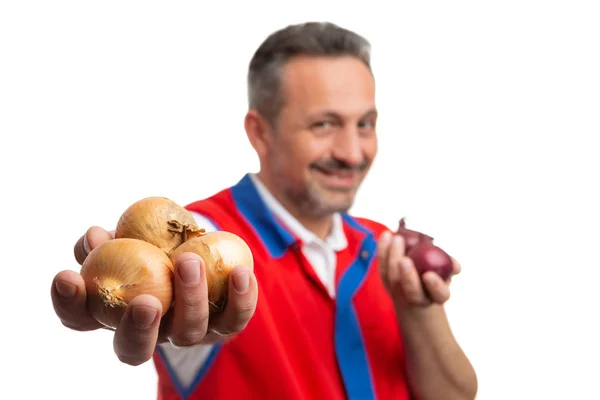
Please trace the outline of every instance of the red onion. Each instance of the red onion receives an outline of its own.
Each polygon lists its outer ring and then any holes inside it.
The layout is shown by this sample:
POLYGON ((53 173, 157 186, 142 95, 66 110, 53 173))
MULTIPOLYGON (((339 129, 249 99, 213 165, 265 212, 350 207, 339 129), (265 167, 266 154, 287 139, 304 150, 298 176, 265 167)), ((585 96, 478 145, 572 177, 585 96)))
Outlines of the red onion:
POLYGON ((401 218, 398 229, 396 233, 400 235, 404 238, 406 245, 406 249, 405 253, 414 263, 416 268, 421 275, 428 271, 432 271, 436 273, 445 280, 451 276, 453 270, 452 261, 449 255, 440 248, 433 244, 433 238, 420 232, 412 230, 406 228, 405 218, 401 218))

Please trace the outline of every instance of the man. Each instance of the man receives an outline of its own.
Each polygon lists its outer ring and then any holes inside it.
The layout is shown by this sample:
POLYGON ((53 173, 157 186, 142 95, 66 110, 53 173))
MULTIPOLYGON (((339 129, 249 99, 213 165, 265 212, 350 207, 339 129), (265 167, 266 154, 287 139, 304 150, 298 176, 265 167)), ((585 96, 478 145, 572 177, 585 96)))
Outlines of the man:
MULTIPOLYGON (((442 306, 449 297, 448 283, 432 272, 419 277, 410 259, 405 256, 403 240, 377 222, 350 216, 347 212, 377 153, 375 86, 371 70, 369 43, 359 35, 331 24, 307 23, 288 27, 271 35, 257 50, 249 67, 249 110, 245 118, 245 131, 259 158, 260 172, 244 176, 237 185, 188 206, 202 228, 235 232, 251 246, 255 261, 254 271, 242 267, 232 273, 226 310, 217 316, 208 318, 207 286, 202 259, 191 254, 183 254, 176 264, 174 309, 160 322, 160 303, 154 297, 141 295, 132 301, 114 337, 114 350, 121 361, 135 366, 153 358, 159 375, 159 399, 189 398, 310 399, 474 399, 478 387, 475 372, 453 336, 442 306)), ((85 311, 85 287, 79 274, 61 271, 55 278, 52 293, 56 312, 66 326, 82 331, 100 327, 85 311)), ((111 238, 108 232, 94 226, 75 245, 76 258, 81 264, 90 249, 111 238)), ((461 268, 455 261, 455 274, 461 268)))

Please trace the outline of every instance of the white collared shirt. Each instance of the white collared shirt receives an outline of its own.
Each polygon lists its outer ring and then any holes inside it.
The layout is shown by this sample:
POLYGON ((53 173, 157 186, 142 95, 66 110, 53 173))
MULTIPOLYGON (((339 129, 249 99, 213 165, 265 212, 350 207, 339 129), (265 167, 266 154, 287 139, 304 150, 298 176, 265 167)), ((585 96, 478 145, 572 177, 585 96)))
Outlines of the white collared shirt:
POLYGON ((303 242, 302 251, 314 269, 317 275, 329 292, 330 296, 335 297, 335 284, 336 252, 340 251, 346 248, 347 244, 347 240, 343 229, 342 218, 340 214, 334 214, 332 229, 326 240, 323 240, 307 229, 283 207, 267 189, 255 174, 249 174, 261 198, 265 203, 268 209, 296 236, 303 242))

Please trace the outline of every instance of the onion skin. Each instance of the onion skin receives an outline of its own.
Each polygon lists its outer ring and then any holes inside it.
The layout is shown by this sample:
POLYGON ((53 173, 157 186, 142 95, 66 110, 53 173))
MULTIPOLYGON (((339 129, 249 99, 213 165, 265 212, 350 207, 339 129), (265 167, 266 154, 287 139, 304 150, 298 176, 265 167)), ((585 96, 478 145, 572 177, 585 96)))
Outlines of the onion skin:
POLYGON ((449 255, 440 248, 433 244, 433 238, 420 232, 412 230, 406 228, 405 218, 401 218, 398 229, 396 233, 402 236, 405 241, 405 253, 413 262, 420 275, 422 275, 426 272, 431 271, 435 272, 446 281, 452 275, 453 269, 452 261, 449 255))
POLYGON ((453 270, 452 260, 449 255, 440 248, 429 242, 421 242, 410 251, 407 256, 412 259, 414 264, 420 275, 430 271, 437 273, 443 280, 448 280, 452 274, 453 270))
POLYGON ((233 269, 239 266, 247 267, 253 270, 254 268, 253 256, 249 247, 243 239, 233 233, 225 231, 216 231, 203 234, 197 237, 188 240, 175 249, 170 257, 173 264, 180 255, 186 252, 191 252, 197 254, 204 260, 206 267, 206 275, 208 290, 208 297, 211 313, 222 311, 226 304, 228 292, 229 275, 233 269))
POLYGON ((174 269, 171 260, 161 249, 149 243, 137 239, 125 238, 120 238, 106 241, 91 251, 84 261, 80 272, 86 284, 88 312, 99 322, 107 327, 116 329, 120 322, 129 302, 135 297, 141 294, 149 294, 158 298, 162 305, 162 317, 169 309, 173 301, 173 277, 174 269))
POLYGON ((142 240, 152 244, 163 250, 169 257, 172 251, 188 239, 199 236, 205 231, 197 227, 193 215, 187 210, 168 198, 162 197, 148 197, 134 203, 126 209, 119 219, 116 227, 115 238, 132 238, 142 240))
POLYGON ((420 232, 412 230, 406 228, 406 222, 404 217, 399 221, 399 225, 396 233, 400 235, 404 238, 405 242, 405 251, 406 253, 410 252, 413 248, 421 242, 424 241, 432 242, 433 238, 420 232))

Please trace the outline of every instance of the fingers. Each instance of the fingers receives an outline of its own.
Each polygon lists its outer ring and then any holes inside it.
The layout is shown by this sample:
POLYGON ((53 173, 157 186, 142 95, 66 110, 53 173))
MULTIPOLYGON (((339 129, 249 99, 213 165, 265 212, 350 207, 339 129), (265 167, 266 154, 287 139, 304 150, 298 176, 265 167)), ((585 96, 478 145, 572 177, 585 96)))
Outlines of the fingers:
POLYGON ((451 257, 450 257, 452 262, 453 270, 453 275, 458 275, 462 271, 462 267, 458 261, 455 258, 451 257))
POLYGON ((392 243, 393 235, 390 231, 386 231, 381 234, 379 239, 377 243, 377 248, 376 250, 381 278, 383 282, 389 289, 388 282, 389 281, 388 274, 388 257, 391 241, 392 243))
POLYGON ((401 257, 395 264, 395 268, 397 269, 399 278, 399 285, 401 288, 403 296, 406 302, 412 305, 426 305, 431 303, 424 290, 421 278, 411 259, 407 257, 401 257))
POLYGON ((174 346, 183 347, 196 345, 202 342, 206 334, 208 328, 209 310, 208 293, 205 269, 205 265, 201 257, 193 253, 184 253, 178 259, 175 266, 174 282, 175 290, 175 297, 169 339, 174 346))
POLYGON ((91 250, 95 248, 106 241, 111 239, 115 236, 113 232, 109 232, 99 227, 94 226, 89 228, 85 234, 77 241, 74 247, 74 254, 77 262, 81 265, 91 250))
MULTIPOLYGON (((132 365, 138 365, 148 360, 152 356, 156 343, 161 311, 161 304, 156 298, 146 295, 141 295, 132 300, 115 334, 113 343, 115 352, 122 362, 132 365)), ((80 331, 88 331, 104 327, 90 316, 86 308, 86 293, 83 278, 74 271, 62 271, 54 278, 51 290, 51 295, 55 312, 65 326, 80 331)))
POLYGON ((391 241, 390 247, 388 251, 387 268, 388 284, 392 291, 398 290, 398 285, 402 283, 403 278, 399 267, 400 263, 405 256, 405 242, 403 238, 399 235, 394 235, 391 241))
POLYGON ((157 341, 160 319, 162 308, 160 301, 154 297, 149 295, 140 295, 131 300, 125 313, 115 333, 113 341, 113 347, 116 354, 121 362, 134 366, 139 365, 147 361, 152 357, 157 341))
POLYGON ((425 287, 430 298, 433 302, 441 304, 446 302, 450 297, 450 292, 448 283, 443 280, 437 273, 431 271, 427 271, 422 277, 423 284, 425 287))
POLYGON ((62 271, 56 275, 52 283, 51 290, 51 296, 55 312, 61 321, 65 326, 78 331, 87 331, 100 328, 102 325, 89 315, 86 306, 86 290, 84 280, 78 273, 71 271, 62 271))
POLYGON ((211 317, 209 332, 204 343, 210 343, 220 341, 229 336, 235 335, 244 329, 254 314, 256 308, 258 297, 258 284, 255 276, 249 268, 243 267, 238 267, 231 272, 229 282, 229 286, 227 303, 223 312, 214 314, 211 317))
MULTIPOLYGON (((405 244, 403 239, 389 231, 385 231, 380 237, 377 246, 377 254, 382 281, 394 299, 403 305, 424 306, 433 302, 442 304, 448 300, 450 296, 449 286, 451 278, 446 282, 438 275, 433 272, 429 272, 420 276, 411 259, 405 255, 405 244)), ((461 273, 461 265, 455 258, 451 257, 453 269, 452 276, 461 273)))

